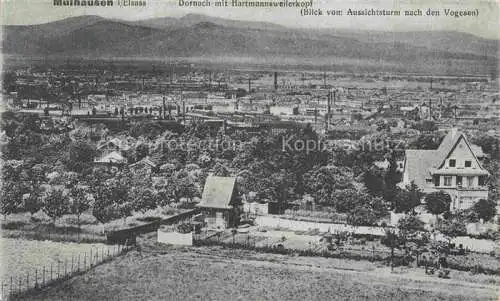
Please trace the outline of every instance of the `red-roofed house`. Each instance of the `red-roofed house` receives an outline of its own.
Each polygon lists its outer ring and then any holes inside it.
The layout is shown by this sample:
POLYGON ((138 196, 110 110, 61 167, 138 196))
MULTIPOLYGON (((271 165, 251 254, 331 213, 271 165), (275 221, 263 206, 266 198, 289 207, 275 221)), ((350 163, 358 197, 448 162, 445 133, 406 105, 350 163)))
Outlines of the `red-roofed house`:
POLYGON ((400 184, 401 187, 405 187, 413 181, 423 192, 428 193, 441 190, 447 192, 452 197, 452 202, 450 206, 450 210, 455 211, 469 208, 480 199, 488 199, 488 193, 487 181, 489 174, 482 166, 476 154, 482 154, 481 148, 470 144, 464 134, 456 129, 452 129, 445 137, 437 150, 406 150, 403 171, 403 180, 400 184))

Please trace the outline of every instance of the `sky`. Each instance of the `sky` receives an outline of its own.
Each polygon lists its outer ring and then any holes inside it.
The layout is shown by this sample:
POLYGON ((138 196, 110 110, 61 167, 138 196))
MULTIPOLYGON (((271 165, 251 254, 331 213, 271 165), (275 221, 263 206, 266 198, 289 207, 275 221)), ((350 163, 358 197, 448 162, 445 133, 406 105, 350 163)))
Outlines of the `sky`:
MULTIPOLYGON (((313 0, 313 8, 322 10, 324 16, 301 16, 298 8, 254 8, 228 7, 214 7, 214 0, 210 0, 213 5, 209 8, 181 7, 178 0, 144 0, 148 6, 141 8, 112 6, 114 7, 59 7, 53 6, 53 0, 0 0, 2 24, 11 25, 21 25, 45 23, 70 17, 85 15, 98 15, 103 17, 130 20, 134 20, 163 17, 181 17, 189 13, 196 13, 230 19, 272 22, 290 27, 355 29, 393 31, 425 31, 448 30, 464 32, 491 39, 500 39, 500 0, 347 0, 313 0), (396 16, 392 17, 372 16, 326 16, 326 10, 344 10, 344 14, 348 8, 359 10, 367 8, 384 9, 399 9, 403 15, 405 10, 422 10, 424 16, 396 16), (477 10, 480 14, 475 17, 463 17, 457 18, 444 15, 444 9, 459 10, 477 10), (424 15, 428 8, 442 12, 440 17, 429 17, 424 15)), ((281 0, 265 0, 269 1, 283 1, 281 0)))

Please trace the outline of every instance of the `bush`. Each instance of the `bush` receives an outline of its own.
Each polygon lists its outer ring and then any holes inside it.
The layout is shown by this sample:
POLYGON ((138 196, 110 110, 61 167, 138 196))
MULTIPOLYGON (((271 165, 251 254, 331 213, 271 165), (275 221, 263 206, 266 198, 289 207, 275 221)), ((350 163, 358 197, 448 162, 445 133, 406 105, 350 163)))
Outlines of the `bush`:
POLYGON ((1 228, 7 230, 19 230, 23 228, 26 224, 24 222, 20 221, 12 221, 14 222, 9 222, 1 225, 1 228))
POLYGON ((162 218, 161 217, 153 216, 149 216, 145 217, 140 217, 136 218, 136 220, 144 222, 156 222, 162 220, 162 218))
MULTIPOLYGON (((284 211, 286 216, 290 217, 300 217, 324 219, 328 219, 335 223, 345 223, 347 218, 346 219, 346 214, 336 213, 338 212, 319 211, 301 210, 303 209, 297 210, 292 210, 288 209, 284 211)), ((297 218, 298 221, 301 218, 297 218)))
POLYGON ((177 226, 177 231, 180 233, 186 234, 192 232, 193 230, 193 225, 188 223, 182 223, 177 226))
MULTIPOLYGON (((79 221, 80 225, 94 225, 99 223, 96 218, 90 215, 82 215, 79 221)), ((60 222, 64 224, 73 225, 78 225, 78 219, 76 215, 66 215, 61 218, 60 222)))

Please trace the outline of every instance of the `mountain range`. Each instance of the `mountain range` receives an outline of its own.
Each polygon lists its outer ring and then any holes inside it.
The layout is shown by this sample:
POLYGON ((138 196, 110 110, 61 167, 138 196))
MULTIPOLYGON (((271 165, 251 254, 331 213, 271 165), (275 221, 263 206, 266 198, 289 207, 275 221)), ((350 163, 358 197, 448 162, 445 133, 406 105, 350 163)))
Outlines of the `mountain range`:
POLYGON ((179 18, 168 17, 136 21, 126 21, 95 16, 80 16, 44 24, 3 26, 3 53, 26 57, 135 58, 163 59, 168 58, 201 58, 208 61, 212 58, 234 62, 253 62, 263 65, 276 65, 283 64, 354 68, 366 67, 388 69, 392 68, 415 72, 466 73, 479 73, 486 74, 498 71, 498 41, 485 39, 469 34, 445 31, 422 32, 392 32, 328 29, 313 29, 291 28, 271 23, 230 20, 196 14, 189 14, 179 18))

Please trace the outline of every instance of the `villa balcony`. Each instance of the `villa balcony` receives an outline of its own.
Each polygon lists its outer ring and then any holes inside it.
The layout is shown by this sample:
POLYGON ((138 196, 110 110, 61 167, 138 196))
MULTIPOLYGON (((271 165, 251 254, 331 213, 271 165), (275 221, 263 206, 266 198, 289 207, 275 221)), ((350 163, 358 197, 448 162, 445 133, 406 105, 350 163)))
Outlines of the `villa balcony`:
POLYGON ((457 186, 456 189, 460 191, 487 191, 489 190, 487 186, 479 186, 471 187, 461 186, 457 186))
POLYGON ((432 188, 439 190, 446 190, 450 189, 462 191, 487 191, 489 190, 487 186, 470 186, 472 187, 466 186, 458 186, 454 185, 456 186, 435 186, 432 188))

